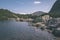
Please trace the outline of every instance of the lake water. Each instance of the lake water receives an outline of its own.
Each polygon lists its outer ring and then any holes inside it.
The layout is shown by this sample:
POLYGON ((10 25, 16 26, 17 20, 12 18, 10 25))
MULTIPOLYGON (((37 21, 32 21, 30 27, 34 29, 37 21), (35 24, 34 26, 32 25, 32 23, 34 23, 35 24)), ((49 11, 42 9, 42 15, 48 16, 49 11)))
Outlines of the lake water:
POLYGON ((37 27, 29 26, 29 23, 27 22, 22 22, 10 21, 0 21, 0 40, 54 40, 52 34, 51 34, 46 31, 40 31, 42 30, 35 28, 37 27))

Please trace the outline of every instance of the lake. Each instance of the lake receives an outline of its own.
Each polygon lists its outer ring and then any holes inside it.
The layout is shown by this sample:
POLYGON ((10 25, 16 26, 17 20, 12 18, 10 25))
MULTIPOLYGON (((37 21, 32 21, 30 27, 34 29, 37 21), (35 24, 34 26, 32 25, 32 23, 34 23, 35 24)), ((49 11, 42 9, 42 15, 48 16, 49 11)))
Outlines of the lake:
POLYGON ((42 31, 42 30, 32 26, 29 26, 29 22, 22 22, 10 21, 0 21, 0 40, 55 40, 52 38, 54 38, 52 34, 51 34, 46 31, 42 31))

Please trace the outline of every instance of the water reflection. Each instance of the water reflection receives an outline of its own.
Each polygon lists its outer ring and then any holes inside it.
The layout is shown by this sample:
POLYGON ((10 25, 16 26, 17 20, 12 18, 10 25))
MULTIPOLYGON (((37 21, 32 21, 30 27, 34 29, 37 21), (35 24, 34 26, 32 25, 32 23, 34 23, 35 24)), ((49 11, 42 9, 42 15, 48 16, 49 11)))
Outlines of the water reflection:
POLYGON ((28 22, 22 22, 10 21, 3 21, 5 22, 1 21, 0 24, 0 40, 54 40, 53 37, 53 35, 48 33, 47 31, 40 31, 42 30, 35 28, 37 27, 28 26, 28 22))

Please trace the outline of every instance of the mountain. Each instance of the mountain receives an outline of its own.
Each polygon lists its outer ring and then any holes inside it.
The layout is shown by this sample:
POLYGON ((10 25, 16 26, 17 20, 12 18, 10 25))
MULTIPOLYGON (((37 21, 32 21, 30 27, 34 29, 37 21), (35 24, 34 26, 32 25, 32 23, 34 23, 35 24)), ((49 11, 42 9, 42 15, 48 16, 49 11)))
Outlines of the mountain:
POLYGON ((52 17, 60 17, 60 0, 57 0, 54 4, 50 11, 51 12, 49 12, 52 17))
POLYGON ((45 14, 45 12, 39 11, 32 13, 33 16, 39 16, 43 14, 45 14))
POLYGON ((15 18, 14 14, 15 15, 16 14, 6 9, 0 9, 0 19, 4 19, 11 18, 15 18))
POLYGON ((25 14, 27 15, 21 14, 14 13, 7 9, 0 9, 0 20, 7 20, 9 18, 22 18, 23 16, 24 20, 26 18, 31 18, 32 17, 31 14, 27 14, 29 15, 25 14))

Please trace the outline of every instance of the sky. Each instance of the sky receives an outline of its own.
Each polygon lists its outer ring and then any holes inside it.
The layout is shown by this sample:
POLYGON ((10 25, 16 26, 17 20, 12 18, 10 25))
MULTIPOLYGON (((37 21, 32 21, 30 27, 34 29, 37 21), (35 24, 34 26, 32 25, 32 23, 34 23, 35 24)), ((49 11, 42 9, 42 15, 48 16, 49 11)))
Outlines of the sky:
POLYGON ((28 14, 38 11, 49 12, 56 0, 0 0, 0 9, 3 8, 3 9, 7 9, 13 12, 23 14, 28 14))

